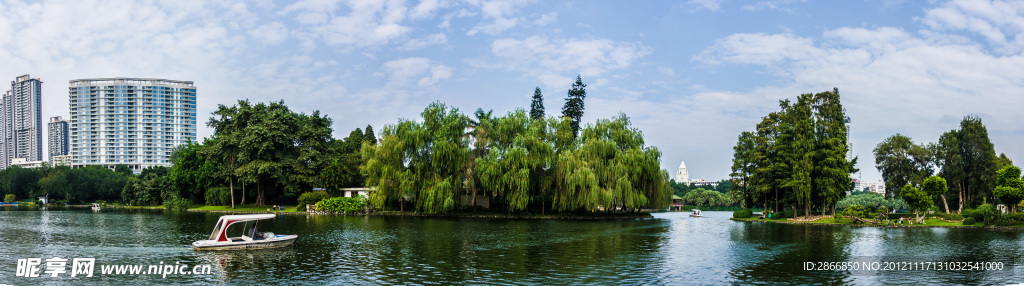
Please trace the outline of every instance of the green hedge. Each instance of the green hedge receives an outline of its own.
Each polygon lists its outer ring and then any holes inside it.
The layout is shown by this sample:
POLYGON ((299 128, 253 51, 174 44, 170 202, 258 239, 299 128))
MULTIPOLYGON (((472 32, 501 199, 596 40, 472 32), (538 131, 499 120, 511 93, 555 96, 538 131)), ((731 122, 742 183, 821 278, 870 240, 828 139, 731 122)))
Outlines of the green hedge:
POLYGON ((297 201, 298 204, 297 209, 299 211, 306 211, 306 205, 316 204, 321 201, 325 199, 330 198, 330 195, 325 191, 314 191, 312 192, 307 192, 300 195, 297 201))
POLYGON ((742 209, 744 210, 738 210, 733 213, 733 218, 749 218, 751 217, 753 212, 751 210, 747 209, 742 209))
POLYGON ((316 211, 320 211, 336 213, 353 213, 365 210, 367 202, 366 197, 360 196, 355 198, 345 197, 336 197, 324 199, 315 204, 316 211))
POLYGON ((968 217, 964 219, 963 222, 964 225, 974 225, 976 222, 974 218, 972 217, 968 217))
POLYGON ((164 205, 166 209, 174 211, 185 211, 191 206, 191 202, 187 199, 176 197, 171 197, 164 201, 164 205))
POLYGON ((4 196, 4 203, 10 203, 15 201, 15 195, 13 194, 8 194, 4 196))

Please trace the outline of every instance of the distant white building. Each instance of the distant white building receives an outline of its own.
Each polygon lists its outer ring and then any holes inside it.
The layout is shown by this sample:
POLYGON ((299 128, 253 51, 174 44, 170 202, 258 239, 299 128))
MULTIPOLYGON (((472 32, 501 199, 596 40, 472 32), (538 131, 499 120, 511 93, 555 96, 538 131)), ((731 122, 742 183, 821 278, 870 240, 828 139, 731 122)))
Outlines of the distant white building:
POLYGON ((24 158, 15 158, 11 160, 11 166, 16 166, 24 168, 37 168, 42 166, 43 161, 28 161, 24 158))
POLYGON ((694 179, 689 182, 690 186, 698 186, 700 187, 709 186, 713 188, 716 187, 719 183, 719 181, 707 181, 703 179, 694 179))
POLYGON ((685 164, 686 163, 681 161, 679 168, 676 174, 675 181, 678 183, 686 183, 690 182, 689 175, 686 168, 685 164))

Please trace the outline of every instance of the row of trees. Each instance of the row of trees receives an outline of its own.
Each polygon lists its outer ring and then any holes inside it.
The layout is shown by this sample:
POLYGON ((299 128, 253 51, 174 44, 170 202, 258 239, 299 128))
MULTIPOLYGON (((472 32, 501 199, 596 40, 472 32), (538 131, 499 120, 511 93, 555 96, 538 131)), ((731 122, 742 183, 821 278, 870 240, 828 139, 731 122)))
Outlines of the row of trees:
POLYGON ((743 198, 743 206, 748 208, 757 205, 763 205, 765 209, 803 208, 805 214, 810 214, 812 208, 819 209, 823 215, 830 209, 834 216, 835 205, 852 186, 849 174, 857 171, 854 167, 857 158, 847 160, 848 146, 845 112, 841 104, 838 89, 814 94, 801 94, 794 103, 789 100, 780 100, 780 111, 773 112, 762 118, 755 131, 741 133, 735 149, 731 176, 737 179, 733 189, 743 198))
POLYGON ((371 146, 377 143, 372 127, 354 130, 345 140, 332 139, 331 119, 316 112, 310 115, 293 112, 282 102, 260 103, 254 104, 244 100, 232 106, 219 105, 208 124, 216 133, 202 142, 190 142, 177 148, 172 154, 173 167, 157 167, 144 169, 138 176, 125 166, 117 166, 115 171, 99 166, 72 169, 64 166, 29 169, 13 167, 0 171, 0 193, 13 194, 20 199, 46 195, 71 202, 91 202, 96 200, 119 201, 133 205, 157 205, 170 198, 183 198, 198 204, 207 200, 207 192, 223 187, 229 190, 229 204, 244 204, 248 201, 260 205, 272 203, 281 204, 293 202, 300 193, 319 187, 335 192, 344 187, 358 187, 363 185, 363 177, 359 171, 363 161, 358 152, 364 142, 371 146))
POLYGON ((366 185, 377 189, 371 195, 370 201, 376 207, 397 206, 401 211, 408 202, 418 211, 433 213, 449 212, 464 204, 476 207, 478 198, 485 196, 509 212, 520 212, 538 208, 542 214, 549 208, 560 212, 594 210, 600 206, 625 210, 645 208, 663 208, 669 204, 671 194, 667 172, 660 169, 660 150, 644 144, 642 133, 631 125, 629 118, 622 114, 610 119, 601 119, 580 129, 580 119, 583 115, 585 91, 582 79, 578 77, 567 97, 562 117, 544 117, 542 93, 536 88, 530 114, 520 108, 499 117, 479 109, 471 117, 441 103, 430 104, 421 114, 422 121, 403 120, 383 128, 382 137, 378 145, 363 144, 362 157, 367 162, 362 170, 367 179, 366 185))
MULTIPOLYGON (((24 168, 13 166, 0 170, 0 194, 12 194, 18 200, 34 199, 40 197, 48 197, 54 200, 79 201, 91 202, 97 200, 106 200, 113 201, 120 200, 122 190, 129 180, 135 177, 127 166, 118 166, 113 170, 99 166, 93 166, 72 169, 66 166, 53 167, 45 164, 39 168, 24 168)), ((145 169, 145 174, 156 171, 156 169, 145 169)))
MULTIPOLYGON (((932 187, 932 195, 924 197, 926 205, 941 205, 947 213, 954 212, 960 213, 963 209, 978 205, 999 197, 993 193, 997 183, 997 171, 1013 164, 1004 153, 997 157, 986 128, 979 117, 971 115, 964 118, 960 123, 960 128, 943 133, 937 142, 924 144, 914 143, 911 138, 897 133, 881 142, 873 149, 876 167, 881 173, 886 186, 886 197, 907 199, 903 192, 908 185, 915 189, 928 187, 926 180, 934 175, 945 184, 944 188, 932 187), (954 192, 948 197, 947 192, 954 192)), ((908 195, 912 197, 919 197, 918 193, 908 195)))

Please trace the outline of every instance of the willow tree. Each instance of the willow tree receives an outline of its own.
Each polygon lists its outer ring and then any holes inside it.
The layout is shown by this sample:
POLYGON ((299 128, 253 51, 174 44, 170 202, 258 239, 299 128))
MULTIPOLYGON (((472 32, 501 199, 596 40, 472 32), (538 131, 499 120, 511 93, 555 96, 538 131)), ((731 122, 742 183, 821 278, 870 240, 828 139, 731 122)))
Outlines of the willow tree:
POLYGON ((588 125, 582 132, 577 143, 578 148, 558 155, 556 162, 556 171, 558 179, 563 181, 553 199, 553 205, 560 210, 593 209, 600 205, 625 209, 636 209, 648 206, 656 208, 664 207, 670 201, 671 189, 666 185, 667 178, 659 166, 661 153, 657 148, 645 146, 641 131, 632 127, 628 117, 621 114, 613 119, 600 119, 593 125, 588 125))
POLYGON ((417 210, 428 213, 440 213, 450 211, 456 207, 456 199, 463 189, 466 160, 469 151, 468 142, 463 136, 468 124, 468 118, 456 108, 449 108, 438 101, 429 105, 421 114, 423 123, 401 120, 398 124, 385 126, 382 135, 382 139, 377 146, 363 144, 362 153, 367 163, 364 167, 364 173, 367 177, 367 186, 376 188, 371 197, 371 203, 376 207, 383 207, 386 203, 407 198, 414 200, 417 210))
POLYGON ((495 120, 494 129, 490 136, 493 141, 491 148, 485 157, 476 159, 482 186, 491 191, 494 195, 504 197, 510 211, 525 210, 531 199, 531 195, 536 194, 538 190, 532 190, 536 186, 543 190, 546 186, 532 184, 542 179, 544 175, 544 167, 551 165, 553 150, 553 146, 546 141, 546 130, 543 122, 538 122, 531 119, 524 110, 519 109, 495 120))

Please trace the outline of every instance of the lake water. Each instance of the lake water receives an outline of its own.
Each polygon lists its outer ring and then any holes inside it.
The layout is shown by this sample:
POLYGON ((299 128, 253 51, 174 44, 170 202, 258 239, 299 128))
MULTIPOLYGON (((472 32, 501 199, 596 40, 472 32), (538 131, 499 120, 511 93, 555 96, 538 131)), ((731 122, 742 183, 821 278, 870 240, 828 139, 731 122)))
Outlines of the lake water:
POLYGON ((0 284, 28 285, 45 284, 313 284, 317 285, 384 284, 524 284, 528 285, 753 284, 1004 284, 1024 280, 1022 232, 969 229, 911 228, 887 228, 772 224, 729 221, 730 212, 705 212, 704 218, 691 218, 685 213, 659 213, 652 219, 594 221, 406 217, 390 216, 323 216, 285 215, 261 224, 260 230, 300 235, 296 243, 286 248, 235 252, 194 252, 189 243, 208 237, 220 214, 195 212, 175 213, 158 210, 65 210, 29 211, 4 208, 0 212, 0 284), (47 259, 55 257, 68 259, 68 269, 73 258, 95 258, 94 277, 70 277, 69 272, 53 277, 45 273, 35 278, 16 277, 17 259, 42 258, 44 271, 47 259), (102 265, 153 265, 209 266, 211 274, 133 275, 101 274, 102 265), (961 262, 999 264, 1004 270, 922 270, 906 269, 886 270, 886 263, 961 262), (870 271, 805 270, 806 263, 838 262, 857 261, 870 271), (869 269, 874 261, 879 269, 869 269))

